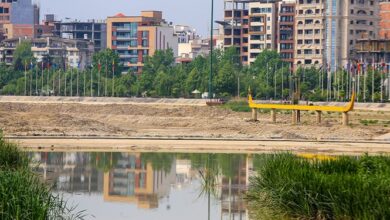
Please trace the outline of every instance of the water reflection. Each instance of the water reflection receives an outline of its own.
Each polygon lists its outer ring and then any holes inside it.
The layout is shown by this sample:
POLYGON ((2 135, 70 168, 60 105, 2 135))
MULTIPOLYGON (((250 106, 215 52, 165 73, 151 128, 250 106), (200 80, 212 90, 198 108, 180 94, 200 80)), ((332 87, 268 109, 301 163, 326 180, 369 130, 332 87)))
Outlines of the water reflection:
POLYGON ((30 153, 43 179, 54 184, 57 191, 63 193, 74 202, 79 205, 80 209, 86 209, 96 219, 105 219, 104 211, 112 214, 119 212, 113 219, 166 219, 237 219, 244 220, 249 218, 243 195, 248 185, 248 181, 253 169, 252 155, 216 154, 176 154, 154 153, 53 153, 30 153), (96 198, 103 198, 100 203, 96 198), (184 204, 190 204, 185 207, 180 207, 184 204), (96 203, 93 207, 90 203, 96 203))

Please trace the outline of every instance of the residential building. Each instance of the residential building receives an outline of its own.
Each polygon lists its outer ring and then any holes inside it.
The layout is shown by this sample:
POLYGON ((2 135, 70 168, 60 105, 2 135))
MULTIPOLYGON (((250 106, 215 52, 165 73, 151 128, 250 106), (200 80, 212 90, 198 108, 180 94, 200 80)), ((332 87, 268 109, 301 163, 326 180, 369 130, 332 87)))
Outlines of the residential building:
POLYGON ((278 26, 277 41, 278 39, 277 45, 277 49, 282 59, 290 64, 290 67, 293 67, 294 63, 295 33, 295 0, 291 0, 289 1, 283 1, 278 3, 278 23, 277 28, 278 26))
POLYGON ((325 32, 324 34, 325 26, 325 9, 324 0, 298 0, 296 3, 296 13, 295 22, 296 26, 295 33, 295 51, 294 56, 295 64, 294 68, 306 65, 308 66, 315 65, 318 67, 322 66, 325 61, 324 60, 325 32))
POLYGON ((24 35, 32 37, 32 33, 34 32, 34 25, 37 25, 39 22, 39 7, 35 4, 33 4, 31 0, 1 0, 0 5, 0 39, 6 38, 7 31, 5 25, 12 29, 13 32, 18 32, 24 33, 24 35), (12 28, 8 25, 14 25, 12 28), (18 31, 14 31, 16 28, 18 31))
POLYGON ((225 49, 233 46, 236 47, 240 55, 240 59, 243 64, 248 64, 249 60, 248 61, 249 29, 249 3, 253 0, 224 0, 224 20, 217 22, 223 26, 224 41, 223 45, 225 49))
POLYGON ((248 44, 249 42, 248 53, 248 60, 249 64, 253 63, 261 52, 267 49, 270 50, 276 50, 277 28, 277 4, 273 1, 265 1, 249 2, 249 37, 248 44))
POLYGON ((325 5, 326 6, 325 11, 326 18, 325 23, 325 31, 326 45, 324 55, 331 71, 335 71, 339 68, 346 66, 354 56, 354 45, 358 39, 374 39, 378 38, 379 24, 379 2, 371 0, 370 1, 346 0, 326 0, 325 5))
POLYGON ((90 20, 84 21, 80 21, 77 20, 73 21, 54 21, 54 29, 53 34, 56 36, 67 39, 85 40, 89 40, 93 42, 95 46, 95 52, 99 51, 106 48, 107 44, 107 29, 105 21, 90 20))
POLYGON ((174 28, 174 32, 175 34, 178 38, 178 42, 179 44, 184 43, 188 43, 192 40, 201 38, 200 37, 200 36, 196 34, 196 31, 190 27, 185 25, 175 25, 174 28))
MULTIPOLYGON (((2 25, 10 23, 10 11, 11 5, 13 1, 11 0, 1 0, 0 3, 0 32, 2 36, 5 32, 2 25)), ((5 37, 1 36, 1 40, 2 39, 5 37)))
POLYGON ((178 38, 174 32, 174 28, 164 20, 161 11, 142 11, 140 16, 126 16, 120 13, 112 17, 107 17, 107 48, 112 49, 118 53, 125 72, 137 73, 141 73, 144 65, 145 57, 149 56, 153 56, 156 50, 161 50, 172 49, 175 57, 178 55, 178 38))
POLYGON ((31 42, 32 46, 31 49, 36 60, 41 63, 46 62, 45 58, 49 56, 51 59, 53 64, 63 67, 69 66, 75 68, 85 69, 86 67, 90 66, 92 62, 93 48, 93 43, 87 41, 81 40, 77 40, 63 39, 55 37, 47 37, 43 38, 17 38, 7 39, 3 41, 0 50, 0 62, 4 62, 8 65, 11 65, 13 61, 13 54, 18 44, 19 44, 23 41, 31 42))
POLYGON ((390 0, 380 0, 379 7, 380 5, 380 13, 379 11, 380 17, 380 25, 379 37, 382 39, 390 39, 390 0))
POLYGON ((33 1, 31 0, 13 0, 10 11, 11 11, 10 16, 10 23, 15 24, 30 25, 39 24, 39 7, 31 2, 33 1))

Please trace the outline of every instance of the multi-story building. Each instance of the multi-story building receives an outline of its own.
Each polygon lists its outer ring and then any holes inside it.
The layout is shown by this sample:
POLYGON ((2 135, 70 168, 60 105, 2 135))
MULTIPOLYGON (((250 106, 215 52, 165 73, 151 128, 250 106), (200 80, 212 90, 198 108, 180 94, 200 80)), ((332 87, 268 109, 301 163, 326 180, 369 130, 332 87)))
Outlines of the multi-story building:
POLYGON ((186 25, 175 25, 174 28, 174 32, 175 34, 178 38, 178 42, 179 44, 184 43, 188 43, 192 40, 200 38, 200 36, 196 34, 196 31, 190 27, 186 25))
POLYGON ((74 20, 76 21, 60 21, 54 22, 54 29, 53 34, 56 36, 67 39, 88 40, 92 41, 95 46, 95 52, 99 51, 106 48, 107 44, 107 35, 106 31, 107 29, 105 21, 87 20, 89 21, 80 21, 74 20))
POLYGON ((276 50, 277 26, 277 4, 273 1, 260 1, 258 2, 253 2, 249 3, 249 35, 248 60, 249 64, 253 63, 257 57, 262 51, 266 49, 271 50, 276 50))
POLYGON ((379 7, 380 5, 380 13, 379 11, 380 16, 380 20, 379 29, 380 27, 379 33, 379 37, 382 39, 390 39, 390 0, 380 0, 379 7))
POLYGON ((87 41, 77 40, 63 39, 55 37, 47 37, 45 38, 17 38, 7 39, 3 41, 0 50, 0 62, 4 62, 8 65, 11 65, 13 62, 13 54, 16 48, 22 41, 26 41, 30 42, 32 46, 31 50, 38 63, 44 61, 45 57, 50 57, 52 63, 62 67, 71 66, 69 67, 84 69, 91 65, 93 52, 94 52, 93 43, 87 41))
POLYGON ((178 50, 178 39, 174 32, 174 28, 167 23, 162 17, 162 11, 142 11, 140 16, 126 16, 122 14, 118 14, 115 16, 107 18, 107 48, 112 49, 118 53, 125 72, 137 73, 141 73, 144 63, 145 57, 154 55, 156 50, 161 50, 172 49, 175 56, 177 58, 178 50))
POLYGON ((1 39, 14 37, 12 34, 17 33, 14 35, 24 35, 30 37, 34 36, 34 26, 39 24, 39 7, 35 4, 33 4, 31 0, 2 0, 0 3, 0 27, 1 39), (11 32, 11 35, 9 34, 7 28, 11 32))
POLYGON ((288 1, 283 1, 278 3, 278 26, 277 41, 278 39, 277 45, 277 49, 282 59, 290 64, 290 67, 293 67, 294 62, 295 34, 295 0, 290 0, 288 1))
POLYGON ((315 65, 319 67, 323 65, 324 61, 325 29, 325 6, 323 0, 299 0, 296 2, 295 33, 295 54, 294 52, 295 68, 304 65, 315 65))
POLYGON ((325 55, 326 61, 332 71, 345 66, 354 56, 354 45, 358 39, 374 39, 378 37, 379 17, 379 2, 372 0, 368 1, 348 0, 325 0, 325 13, 326 17, 325 24, 325 36, 326 40, 325 55))
POLYGON ((252 0, 224 0, 224 21, 217 22, 222 25, 224 29, 224 40, 223 44, 225 49, 233 46, 236 47, 240 55, 240 59, 243 64, 248 64, 248 55, 249 33, 249 4, 252 0))

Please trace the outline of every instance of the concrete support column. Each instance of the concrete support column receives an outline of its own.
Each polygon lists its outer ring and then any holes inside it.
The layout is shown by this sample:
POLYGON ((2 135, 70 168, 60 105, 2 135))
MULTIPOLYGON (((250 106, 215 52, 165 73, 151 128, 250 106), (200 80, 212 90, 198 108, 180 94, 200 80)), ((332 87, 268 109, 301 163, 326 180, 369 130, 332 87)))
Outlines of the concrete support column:
POLYGON ((344 126, 348 126, 349 124, 349 117, 348 112, 343 112, 342 115, 342 125, 344 126))
POLYGON ((318 124, 321 124, 322 120, 322 112, 320 111, 316 111, 316 119, 318 120, 316 120, 318 124))
POLYGON ((301 122, 301 111, 299 110, 298 109, 296 114, 297 120, 296 118, 298 124, 299 123, 301 122))
POLYGON ((254 121, 258 121, 258 113, 257 109, 254 109, 253 107, 252 112, 252 120, 254 121))
POLYGON ((276 123, 276 109, 271 109, 271 121, 274 123, 276 123))
POLYGON ((292 110, 292 124, 295 125, 297 124, 297 111, 296 110, 292 110))

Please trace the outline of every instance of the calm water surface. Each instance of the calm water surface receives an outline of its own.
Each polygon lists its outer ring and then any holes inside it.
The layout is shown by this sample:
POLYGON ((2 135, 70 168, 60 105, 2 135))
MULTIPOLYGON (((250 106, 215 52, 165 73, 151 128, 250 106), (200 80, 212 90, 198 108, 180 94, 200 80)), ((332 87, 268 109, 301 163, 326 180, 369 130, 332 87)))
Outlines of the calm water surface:
POLYGON ((151 220, 174 220, 178 219, 195 220, 219 219, 249 220, 248 214, 243 196, 248 185, 249 176, 253 174, 253 159, 252 155, 214 154, 188 154, 146 153, 62 153, 45 152, 41 153, 30 153, 31 157, 35 162, 39 172, 45 180, 55 185, 55 190, 64 196, 70 205, 77 205, 77 211, 85 210, 88 219, 107 219, 118 220, 122 219, 151 220))

